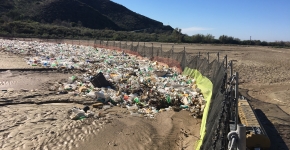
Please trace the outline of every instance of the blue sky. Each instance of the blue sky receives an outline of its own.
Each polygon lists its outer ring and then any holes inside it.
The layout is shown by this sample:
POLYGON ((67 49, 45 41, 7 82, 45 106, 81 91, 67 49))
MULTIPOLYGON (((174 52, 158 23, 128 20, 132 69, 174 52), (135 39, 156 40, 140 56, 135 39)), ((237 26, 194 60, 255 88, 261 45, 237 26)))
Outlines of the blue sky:
POLYGON ((112 1, 122 5, 135 12, 161 22, 165 25, 169 25, 175 28, 177 27, 182 29, 182 33, 190 35, 197 34, 211 34, 217 38, 222 34, 245 40, 250 39, 250 35, 253 40, 278 41, 290 41, 290 0, 112 0, 112 1))

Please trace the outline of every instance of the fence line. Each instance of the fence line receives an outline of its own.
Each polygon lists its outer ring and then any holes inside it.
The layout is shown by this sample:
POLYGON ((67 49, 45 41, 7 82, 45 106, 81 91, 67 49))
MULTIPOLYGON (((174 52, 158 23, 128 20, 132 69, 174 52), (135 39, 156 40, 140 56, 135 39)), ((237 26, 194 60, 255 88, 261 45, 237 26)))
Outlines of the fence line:
POLYGON ((209 112, 207 116, 205 128, 206 130, 201 142, 200 149, 206 150, 213 149, 227 149, 229 141, 228 142, 227 135, 231 131, 230 125, 238 123, 237 117, 236 106, 237 97, 234 97, 233 91, 234 91, 232 86, 228 86, 227 82, 234 76, 232 69, 231 63, 228 63, 227 55, 221 60, 219 53, 189 53, 184 46, 182 49, 177 49, 174 44, 170 47, 161 44, 157 47, 153 43, 149 44, 138 42, 111 41, 95 40, 79 40, 57 39, 44 39, 22 38, 16 38, 16 40, 35 41, 43 42, 64 43, 77 45, 78 44, 103 48, 114 50, 134 55, 145 57, 153 61, 161 62, 166 64, 170 67, 176 68, 179 72, 183 71, 186 67, 198 70, 203 75, 207 77, 211 81, 213 85, 211 101, 205 105, 209 105, 209 112), (231 76, 228 76, 229 72, 231 76))
MULTIPOLYGON (((164 50, 164 46, 160 45, 160 47, 154 47, 153 44, 148 46, 144 45, 140 47, 139 41, 137 45, 133 45, 133 43, 123 43, 119 41, 100 41, 96 40, 95 42, 96 46, 109 49, 121 51, 132 54, 137 55, 148 58, 152 60, 160 61, 167 64, 171 67, 176 67, 183 71, 186 67, 196 69, 209 79, 213 84, 212 96, 211 100, 209 104, 209 110, 208 115, 202 117, 207 117, 205 125, 205 134, 200 144, 197 149, 209 150, 210 149, 227 149, 228 143, 227 135, 230 131, 230 119, 233 123, 237 123, 237 114, 234 110, 237 108, 235 104, 236 100, 231 95, 233 91, 232 87, 228 88, 227 84, 228 76, 227 77, 228 68, 227 55, 222 61, 220 58, 218 53, 213 54, 217 57, 211 57, 212 53, 200 53, 193 55, 187 52, 185 47, 181 50, 176 50, 174 45, 166 50, 164 50)), ((233 74, 231 71, 231 77, 231 78, 233 74)))

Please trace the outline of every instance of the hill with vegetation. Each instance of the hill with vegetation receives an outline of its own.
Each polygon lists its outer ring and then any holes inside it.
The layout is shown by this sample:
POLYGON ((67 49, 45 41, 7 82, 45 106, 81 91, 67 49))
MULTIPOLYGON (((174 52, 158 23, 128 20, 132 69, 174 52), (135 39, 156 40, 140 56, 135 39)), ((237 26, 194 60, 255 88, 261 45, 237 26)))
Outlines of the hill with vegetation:
POLYGON ((147 29, 173 30, 173 28, 164 25, 160 22, 134 12, 121 5, 116 3, 109 0, 1 0, 0 7, 1 23, 8 23, 14 21, 32 21, 42 23, 46 23, 60 25, 64 25, 68 27, 84 27, 92 29, 105 29, 129 31, 147 29))
POLYGON ((5 37, 23 37, 46 38, 57 38, 80 39, 97 39, 125 41, 164 42, 170 42, 199 43, 222 44, 251 45, 271 46, 280 47, 290 47, 290 42, 279 41, 273 42, 269 42, 257 40, 241 40, 232 36, 222 35, 218 37, 215 37, 210 34, 205 35, 199 34, 189 36, 182 33, 181 29, 176 28, 174 29, 170 26, 165 26, 160 22, 134 12, 121 5, 109 0, 0 0, 0 36, 5 37))

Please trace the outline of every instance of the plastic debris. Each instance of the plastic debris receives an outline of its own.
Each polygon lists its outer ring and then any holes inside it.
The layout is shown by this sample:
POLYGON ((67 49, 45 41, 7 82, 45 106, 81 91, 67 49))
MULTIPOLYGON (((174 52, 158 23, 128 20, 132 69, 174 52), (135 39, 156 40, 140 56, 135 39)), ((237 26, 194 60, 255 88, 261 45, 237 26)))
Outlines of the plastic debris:
POLYGON ((75 108, 73 108, 69 111, 70 117, 70 119, 75 120, 82 120, 82 119, 94 116, 94 114, 92 112, 88 110, 88 107, 85 107, 84 110, 79 108, 73 107, 75 108))
MULTIPOLYGON (((166 65, 161 64, 157 62, 153 62, 145 58, 142 58, 114 50, 84 46, 65 44, 61 44, 32 42, 0 40, 0 44, 5 51, 11 52, 25 56, 24 58, 28 65, 49 68, 55 68, 69 70, 79 70, 68 77, 66 82, 58 82, 50 86, 49 90, 58 92, 56 94, 69 94, 73 96, 79 96, 97 101, 92 106, 99 109, 108 109, 114 106, 119 106, 128 109, 132 116, 140 116, 138 114, 151 118, 156 114, 163 111, 172 111, 188 110, 193 117, 201 117, 203 113, 206 103, 201 90, 196 85, 195 79, 182 75, 166 65)), ((88 115, 82 110, 74 109, 73 119, 85 117, 88 115)))

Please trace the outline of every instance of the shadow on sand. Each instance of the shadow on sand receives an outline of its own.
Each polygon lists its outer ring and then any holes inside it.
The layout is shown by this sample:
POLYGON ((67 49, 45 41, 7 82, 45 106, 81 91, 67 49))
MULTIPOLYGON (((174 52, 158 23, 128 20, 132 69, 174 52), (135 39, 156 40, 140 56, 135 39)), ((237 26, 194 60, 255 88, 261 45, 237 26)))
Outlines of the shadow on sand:
POLYGON ((259 107, 263 107, 267 106, 267 108, 272 109, 276 114, 277 118, 281 117, 280 119, 284 118, 284 121, 289 122, 288 118, 290 118, 290 116, 283 111, 276 105, 271 103, 267 103, 254 98, 249 95, 247 89, 239 89, 240 94, 244 96, 250 103, 250 104, 255 106, 254 112, 255 112, 260 122, 267 134, 271 142, 271 145, 270 150, 289 150, 289 142, 288 142, 290 138, 290 127, 289 125, 285 125, 278 123, 272 123, 265 114, 259 107), (285 139, 286 141, 288 143, 285 143, 285 139))
POLYGON ((286 144, 280 135, 280 134, 275 127, 276 126, 279 126, 279 124, 275 124, 275 126, 271 122, 262 111, 263 110, 257 109, 254 110, 257 116, 266 132, 271 142, 271 146, 270 149, 273 150, 289 150, 286 144))

